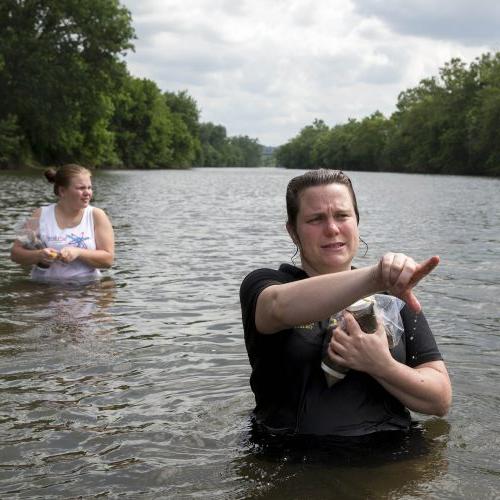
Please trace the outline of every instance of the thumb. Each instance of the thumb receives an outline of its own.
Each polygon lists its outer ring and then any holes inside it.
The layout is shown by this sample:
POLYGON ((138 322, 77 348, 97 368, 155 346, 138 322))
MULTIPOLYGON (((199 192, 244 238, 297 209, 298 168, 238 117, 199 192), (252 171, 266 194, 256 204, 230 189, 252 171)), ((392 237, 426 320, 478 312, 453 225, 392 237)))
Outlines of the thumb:
POLYGON ((407 291, 400 296, 400 297, 408 306, 411 309, 416 313, 420 313, 422 308, 420 303, 416 296, 415 295, 412 290, 407 290, 407 291))
POLYGON ((358 333, 362 332, 360 327, 358 323, 354 317, 350 312, 346 311, 345 310, 343 314, 344 326, 344 330, 349 334, 358 332, 358 333))
POLYGON ((440 258, 436 255, 419 264, 417 269, 414 273, 410 281, 410 285, 414 286, 423 278, 429 274, 438 266, 440 262, 440 258))

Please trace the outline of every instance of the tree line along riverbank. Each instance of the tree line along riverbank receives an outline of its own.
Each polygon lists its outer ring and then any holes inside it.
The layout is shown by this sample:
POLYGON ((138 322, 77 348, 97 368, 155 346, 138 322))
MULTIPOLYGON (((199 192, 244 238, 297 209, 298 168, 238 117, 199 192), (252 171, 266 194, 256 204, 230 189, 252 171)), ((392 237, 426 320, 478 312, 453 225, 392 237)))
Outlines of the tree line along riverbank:
POLYGON ((130 12, 116 0, 87 0, 83 2, 64 0, 43 0, 36 2, 20 2, 16 0, 5 0, 0 3, 0 168, 33 165, 55 165, 70 162, 78 162, 93 167, 150 168, 187 168, 193 166, 256 166, 261 164, 262 147, 257 140, 244 136, 229 137, 223 125, 200 122, 200 111, 196 102, 186 91, 173 92, 163 91, 152 80, 136 78, 128 72, 123 56, 132 49, 135 33, 130 12))
POLYGON ((153 80, 136 78, 129 72, 123 59, 136 37, 130 12, 116 0, 87 0, 83 3, 64 0, 43 0, 36 2, 5 0, 0 3, 0 168, 52 165, 74 162, 97 168, 179 168, 225 166, 255 167, 265 164, 304 169, 321 167, 362 170, 484 175, 498 176, 500 171, 500 53, 482 55, 468 66, 459 59, 453 59, 440 70, 439 76, 423 79, 417 87, 400 92, 394 113, 388 118, 378 111, 365 118, 331 126, 319 119, 304 127, 297 136, 275 149, 261 145, 257 139, 246 136, 228 136, 225 125, 201 122, 199 105, 187 91, 162 91, 153 80))
POLYGON ((317 120, 302 129, 298 135, 279 148, 276 154, 278 164, 290 168, 305 168, 326 167, 350 170, 389 171, 420 173, 500 176, 500 52, 493 54, 487 53, 477 58, 468 66, 458 58, 453 59, 441 68, 437 77, 424 78, 416 87, 401 92, 398 97, 395 112, 388 118, 378 111, 361 120, 351 119, 346 123, 329 127, 323 120, 317 120))

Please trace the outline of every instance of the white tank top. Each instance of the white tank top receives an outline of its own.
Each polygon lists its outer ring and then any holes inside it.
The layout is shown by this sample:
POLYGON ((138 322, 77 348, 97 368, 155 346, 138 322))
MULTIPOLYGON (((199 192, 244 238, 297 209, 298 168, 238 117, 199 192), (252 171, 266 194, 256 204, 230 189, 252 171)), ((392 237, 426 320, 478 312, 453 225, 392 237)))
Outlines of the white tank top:
MULTIPOLYGON (((94 230, 93 209, 90 205, 85 208, 83 216, 79 224, 75 227, 62 229, 58 226, 55 215, 55 204, 42 207, 39 223, 40 237, 45 246, 53 248, 59 252, 65 247, 70 246, 95 250, 96 248, 94 230)), ((35 265, 32 270, 32 278, 38 280, 81 280, 85 281, 95 279, 100 277, 100 271, 77 259, 68 264, 56 260, 49 268, 41 268, 35 265)))

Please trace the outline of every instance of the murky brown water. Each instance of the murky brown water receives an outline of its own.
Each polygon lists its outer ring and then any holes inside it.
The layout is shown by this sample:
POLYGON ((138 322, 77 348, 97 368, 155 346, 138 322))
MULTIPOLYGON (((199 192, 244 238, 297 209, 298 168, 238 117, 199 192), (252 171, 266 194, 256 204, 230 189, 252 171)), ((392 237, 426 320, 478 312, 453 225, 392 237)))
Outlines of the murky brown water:
POLYGON ((240 280, 253 268, 289 261, 293 251, 284 228, 284 190, 289 179, 300 172, 275 169, 195 169, 190 171, 106 172, 95 176, 95 204, 105 209, 113 220, 117 238, 116 265, 102 283, 79 288, 31 284, 28 271, 8 261, 14 225, 36 206, 52 201, 51 190, 39 174, 0 172, 0 498, 76 497, 169 498, 496 498, 500 490, 500 442, 498 422, 500 365, 499 285, 500 281, 500 182, 494 179, 351 173, 361 211, 361 235, 369 245, 368 254, 356 263, 371 263, 385 250, 399 250, 421 259, 437 252, 443 259, 436 273, 420 286, 419 295, 450 370, 454 388, 454 406, 446 420, 415 415, 419 428, 402 443, 344 449, 311 445, 282 449, 281 444, 260 448, 250 441, 249 413, 254 403, 248 383, 249 367, 243 341, 238 294, 240 280))

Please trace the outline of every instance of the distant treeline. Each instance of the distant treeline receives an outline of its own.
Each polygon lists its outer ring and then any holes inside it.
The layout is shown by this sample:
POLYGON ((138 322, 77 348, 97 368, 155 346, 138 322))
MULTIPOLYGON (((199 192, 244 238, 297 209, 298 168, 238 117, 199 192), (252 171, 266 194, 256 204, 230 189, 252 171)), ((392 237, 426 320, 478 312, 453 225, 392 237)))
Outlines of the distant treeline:
POLYGON ((123 59, 126 51, 133 49, 132 41, 135 37, 130 12, 116 0, 40 0, 36 1, 2 0, 0 4, 0 167, 17 167, 29 165, 53 165, 74 162, 96 167, 149 168, 187 168, 193 166, 257 166, 261 164, 262 147, 257 140, 245 136, 227 137, 225 126, 199 122, 200 113, 196 101, 185 91, 163 93, 153 81, 130 76, 123 59))
POLYGON ((453 59, 440 70, 438 78, 434 77, 422 80, 418 86, 400 93, 397 103, 397 109, 388 119, 378 111, 361 120, 350 119, 347 123, 330 127, 319 119, 302 129, 300 133, 276 151, 276 160, 279 165, 289 168, 307 169, 325 167, 349 170, 419 172, 443 174, 500 175, 500 53, 482 55, 467 67, 460 59, 453 59))
POLYGON ((196 102, 186 91, 162 92, 154 81, 130 76, 123 58, 127 51, 133 49, 134 32, 130 12, 116 0, 39 0, 35 1, 1 0, 0 5, 0 168, 33 165, 53 165, 74 162, 96 167, 149 168, 188 168, 192 166, 253 166, 277 164, 284 167, 305 169, 321 167, 362 170, 488 175, 498 176, 500 171, 500 53, 483 55, 467 67, 460 59, 453 59, 442 68, 438 78, 423 79, 416 88, 402 92, 398 98, 396 111, 388 119, 378 111, 366 118, 331 127, 317 119, 271 155, 257 140, 244 136, 228 137, 224 125, 200 122, 200 111, 196 102))

